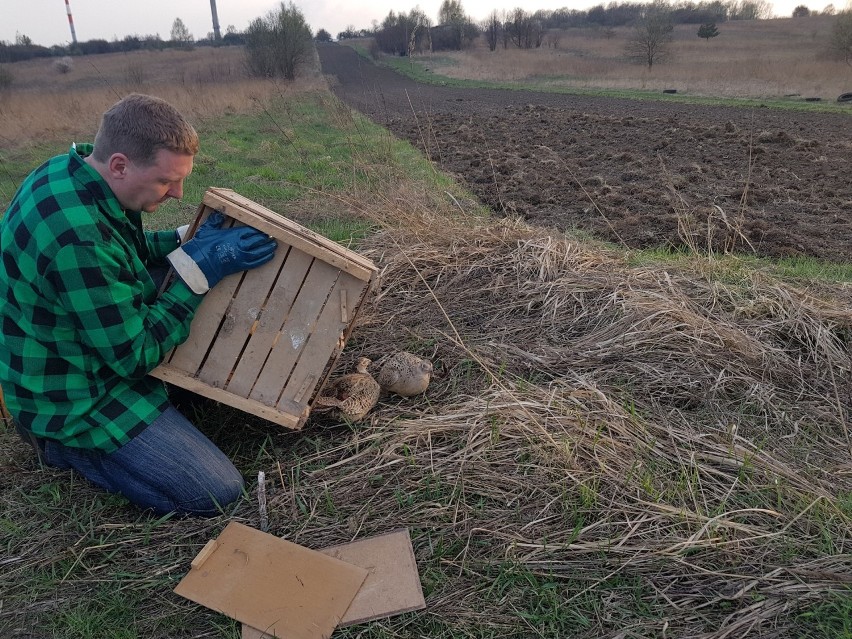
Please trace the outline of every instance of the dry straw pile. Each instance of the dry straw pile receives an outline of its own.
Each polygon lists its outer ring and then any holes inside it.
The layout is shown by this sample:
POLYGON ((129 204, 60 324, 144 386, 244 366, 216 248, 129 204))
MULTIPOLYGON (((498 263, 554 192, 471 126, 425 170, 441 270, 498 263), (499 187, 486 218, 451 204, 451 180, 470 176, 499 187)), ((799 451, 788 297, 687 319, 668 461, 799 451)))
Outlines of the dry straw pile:
POLYGON ((690 266, 663 270, 630 265, 622 254, 510 220, 460 219, 411 209, 414 197, 383 202, 382 213, 395 223, 369 240, 364 250, 383 267, 382 289, 350 350, 375 357, 404 347, 434 358, 437 373, 426 398, 383 401, 368 425, 300 460, 307 472, 287 491, 275 493, 271 503, 275 527, 318 546, 403 526, 411 526, 431 613, 452 626, 489 627, 498 635, 518 626, 519 612, 541 607, 528 635, 598 637, 744 637, 750 631, 783 633, 801 609, 844 591, 852 581, 852 559, 849 555, 852 477, 849 419, 852 409, 852 287, 808 289, 697 257, 690 266), (311 517, 292 518, 298 501, 311 517))

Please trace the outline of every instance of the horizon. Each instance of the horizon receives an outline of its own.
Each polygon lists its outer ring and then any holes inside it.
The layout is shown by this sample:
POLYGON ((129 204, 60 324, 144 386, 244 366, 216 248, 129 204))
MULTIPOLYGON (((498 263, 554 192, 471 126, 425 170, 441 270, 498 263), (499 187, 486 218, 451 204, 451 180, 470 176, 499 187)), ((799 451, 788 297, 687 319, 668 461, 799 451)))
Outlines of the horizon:
MULTIPOLYGON (((104 4, 101 0, 69 0, 78 42, 103 39, 109 41, 121 40, 129 36, 156 36, 169 41, 172 24, 179 17, 196 40, 205 39, 213 30, 210 3, 206 0, 194 0, 190 3, 183 2, 176 13, 174 3, 166 0, 150 0, 145 4, 122 6, 120 16, 108 16, 97 6, 104 4)), ((12 20, 4 19, 0 24, 0 41, 13 45, 19 35, 28 37, 34 45, 47 47, 71 45, 71 31, 63 0, 31 0, 21 7, 21 0, 0 0, 0 15, 15 15, 12 20)), ((407 9, 380 0, 367 6, 353 3, 321 2, 305 6, 294 3, 304 16, 313 34, 323 28, 334 38, 349 27, 359 30, 372 28, 374 21, 379 23, 392 11, 409 11, 419 7, 434 23, 442 0, 431 0, 413 5, 407 9)), ((264 16, 282 4, 268 0, 244 0, 237 2, 217 0, 217 9, 220 31, 223 35, 230 26, 241 32, 256 18, 264 16)), ((473 0, 461 3, 465 13, 476 22, 481 22, 494 10, 509 11, 517 6, 517 0, 473 0)), ((795 7, 803 4, 813 11, 821 11, 833 3, 821 0, 819 8, 798 0, 781 0, 769 3, 773 9, 773 18, 789 18, 795 7)), ((567 9, 583 11, 602 3, 592 0, 567 3, 563 0, 541 0, 533 11, 567 9)))

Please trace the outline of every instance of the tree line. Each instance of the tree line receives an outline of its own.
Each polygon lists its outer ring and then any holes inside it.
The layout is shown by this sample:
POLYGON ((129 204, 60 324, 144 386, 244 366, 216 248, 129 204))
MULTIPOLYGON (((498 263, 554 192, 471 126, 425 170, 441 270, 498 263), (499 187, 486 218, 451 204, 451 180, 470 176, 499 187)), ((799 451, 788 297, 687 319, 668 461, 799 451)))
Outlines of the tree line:
POLYGON ((136 34, 110 41, 96 38, 67 45, 55 45, 48 47, 34 44, 30 38, 23 34, 17 34, 14 44, 0 40, 0 63, 11 63, 36 58, 57 57, 152 50, 161 50, 179 48, 185 49, 194 46, 223 46, 244 44, 244 36, 232 26, 227 27, 227 32, 217 41, 211 32, 206 38, 196 40, 189 32, 180 18, 175 18, 169 39, 162 39, 159 34, 140 35, 136 34))
MULTIPOLYGON (((528 48, 540 47, 546 31, 585 27, 610 28, 634 24, 661 3, 611 2, 597 5, 585 10, 570 9, 542 10, 531 12, 521 8, 500 12, 494 10, 485 20, 478 22, 465 13, 460 0, 444 0, 440 8, 436 25, 418 7, 408 12, 391 11, 380 24, 374 24, 373 28, 357 30, 352 25, 338 34, 338 39, 373 37, 380 51, 401 55, 424 50, 458 50, 467 47, 482 34, 492 50, 500 44, 528 48)), ((667 6, 666 13, 673 24, 713 24, 736 20, 764 19, 771 16, 771 6, 768 0, 701 0, 697 2, 688 0, 667 6)))

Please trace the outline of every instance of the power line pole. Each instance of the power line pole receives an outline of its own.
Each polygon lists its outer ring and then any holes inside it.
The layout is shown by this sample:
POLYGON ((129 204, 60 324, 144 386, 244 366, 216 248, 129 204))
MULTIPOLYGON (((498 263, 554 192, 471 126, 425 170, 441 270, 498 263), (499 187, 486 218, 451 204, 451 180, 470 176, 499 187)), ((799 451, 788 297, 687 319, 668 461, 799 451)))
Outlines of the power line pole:
MULTIPOLYGON (((65 0, 66 10, 67 15, 72 37, 72 44, 75 45, 77 44, 77 40, 76 35, 73 19, 70 7, 69 0, 65 0)), ((211 0, 212 3, 216 0, 211 0)))
POLYGON ((217 12, 216 4, 216 0, 210 0, 210 4, 211 8, 213 25, 214 35, 214 40, 218 42, 221 38, 220 29, 217 12))

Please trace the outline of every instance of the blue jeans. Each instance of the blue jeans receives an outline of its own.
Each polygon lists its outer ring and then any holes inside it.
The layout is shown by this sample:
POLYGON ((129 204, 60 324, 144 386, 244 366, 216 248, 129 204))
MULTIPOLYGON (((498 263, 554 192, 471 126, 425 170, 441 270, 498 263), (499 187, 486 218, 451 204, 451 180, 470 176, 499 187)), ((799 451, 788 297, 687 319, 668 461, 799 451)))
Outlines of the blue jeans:
POLYGON ((52 440, 41 440, 44 446, 43 459, 48 465, 60 468, 72 468, 93 483, 110 492, 119 493, 141 508, 149 508, 160 514, 172 512, 204 516, 216 516, 226 506, 239 498, 243 491, 243 478, 227 457, 174 407, 170 406, 161 416, 125 445, 108 455, 100 451, 67 447, 52 440))

